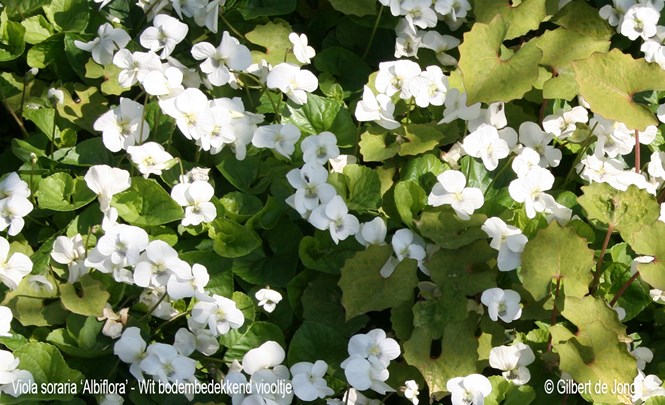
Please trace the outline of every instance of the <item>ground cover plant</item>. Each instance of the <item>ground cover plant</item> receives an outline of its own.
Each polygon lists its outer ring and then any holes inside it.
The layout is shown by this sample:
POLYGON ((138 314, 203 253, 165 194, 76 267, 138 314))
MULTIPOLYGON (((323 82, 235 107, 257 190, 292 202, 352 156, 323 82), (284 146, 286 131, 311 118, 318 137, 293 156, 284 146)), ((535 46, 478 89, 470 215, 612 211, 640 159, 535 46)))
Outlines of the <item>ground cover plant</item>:
POLYGON ((662 0, 93 0, 4 0, 0 9, 0 283, 0 403, 256 404, 325 403, 332 405, 417 403, 470 404, 665 404, 665 208, 665 137, 665 20, 662 0))

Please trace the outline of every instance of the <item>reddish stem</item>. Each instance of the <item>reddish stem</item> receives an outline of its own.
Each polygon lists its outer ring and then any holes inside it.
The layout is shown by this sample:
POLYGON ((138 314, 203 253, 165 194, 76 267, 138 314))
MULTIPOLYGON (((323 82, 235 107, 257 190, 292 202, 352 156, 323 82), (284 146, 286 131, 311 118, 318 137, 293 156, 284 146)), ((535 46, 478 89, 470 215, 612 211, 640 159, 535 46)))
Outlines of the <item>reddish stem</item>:
POLYGON ((601 274, 602 274, 602 266, 604 259, 605 254, 609 243, 610 238, 614 228, 614 224, 610 223, 604 240, 599 258, 597 264, 596 270, 590 291, 592 295, 597 290, 601 274))
POLYGON ((640 147, 639 136, 639 132, 637 129, 634 131, 635 141, 635 171, 640 174, 640 166, 641 168, 640 159, 640 147))
POLYGON ((631 277, 631 278, 626 281, 617 292, 613 298, 610 303, 610 307, 614 307, 614 306, 619 299, 625 292, 630 285, 634 282, 639 275, 639 271, 636 271, 631 277))
MULTIPOLYGON (((558 310, 556 305, 556 301, 558 297, 560 289, 561 279, 561 277, 558 277, 557 280, 555 293, 554 298, 554 302, 552 312, 551 314, 550 325, 551 326, 555 325, 557 318, 558 314, 558 310)), ((548 341, 547 351, 550 352, 552 348, 552 337, 551 333, 550 333, 548 341)))

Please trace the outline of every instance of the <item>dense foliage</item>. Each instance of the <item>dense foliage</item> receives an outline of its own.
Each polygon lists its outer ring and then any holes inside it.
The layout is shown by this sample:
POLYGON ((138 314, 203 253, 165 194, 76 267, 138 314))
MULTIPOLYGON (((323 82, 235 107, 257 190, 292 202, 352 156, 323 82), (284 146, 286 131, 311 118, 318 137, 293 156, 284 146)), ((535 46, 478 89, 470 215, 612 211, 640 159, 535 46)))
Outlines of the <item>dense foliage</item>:
POLYGON ((665 151, 665 30, 662 0, 112 0, 3 0, 0 17, 0 134, 0 403, 182 404, 187 403, 280 404, 315 402, 333 405, 430 402, 459 404, 663 404, 665 368, 665 151))

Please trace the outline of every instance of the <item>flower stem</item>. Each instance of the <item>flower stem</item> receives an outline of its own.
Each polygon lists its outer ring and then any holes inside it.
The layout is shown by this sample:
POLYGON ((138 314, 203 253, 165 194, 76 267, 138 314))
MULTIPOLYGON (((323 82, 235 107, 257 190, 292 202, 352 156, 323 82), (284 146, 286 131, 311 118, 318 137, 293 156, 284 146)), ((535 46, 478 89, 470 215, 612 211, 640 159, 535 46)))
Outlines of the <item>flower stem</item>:
POLYGON ((641 161, 640 151, 639 132, 636 128, 636 130, 634 130, 635 144, 635 171, 640 174, 640 159, 641 161))
POLYGON ((367 46, 362 56, 362 59, 365 59, 370 49, 378 27, 380 20, 381 19, 384 7, 383 6, 379 6, 379 11, 373 27, 372 30, 367 46))
POLYGON ((622 295, 624 294, 627 289, 637 278, 640 274, 637 270, 631 277, 631 278, 626 281, 617 292, 613 298, 610 302, 610 307, 614 307, 614 306, 622 295))
POLYGON ((599 258, 597 264, 592 284, 590 288, 590 293, 593 295, 598 288, 600 277, 602 273, 602 266, 604 259, 605 254, 609 243, 609 241, 614 229, 614 224, 610 223, 602 246, 599 258))
POLYGON ((153 313, 164 300, 166 297, 167 293, 165 291, 163 294, 155 304, 152 308, 151 308, 139 319, 138 323, 140 323, 153 313))
MULTIPOLYGON (((558 277, 557 280, 555 293, 554 298, 554 303, 551 315, 550 324, 550 326, 554 326, 556 322, 558 314, 558 309, 556 305, 556 301, 558 298, 559 293, 560 289, 561 277, 558 277)), ((552 336, 550 332, 548 341, 547 350, 549 353, 552 349, 552 336)))
POLYGON ((230 23, 225 17, 223 13, 219 13, 219 15, 224 24, 228 26, 228 28, 239 38, 243 38, 241 39, 246 40, 245 36, 241 33, 234 27, 230 24, 230 23))

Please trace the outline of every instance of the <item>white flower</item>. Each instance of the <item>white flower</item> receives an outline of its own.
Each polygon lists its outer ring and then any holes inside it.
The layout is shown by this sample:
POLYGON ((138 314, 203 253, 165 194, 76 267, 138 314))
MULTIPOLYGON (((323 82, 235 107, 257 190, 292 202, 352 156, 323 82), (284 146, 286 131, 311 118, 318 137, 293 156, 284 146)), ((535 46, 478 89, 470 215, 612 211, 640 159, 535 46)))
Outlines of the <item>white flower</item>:
POLYGON ((320 206, 313 210, 308 220, 316 228, 322 230, 328 229, 335 244, 338 244, 340 240, 345 240, 348 236, 356 234, 359 229, 359 220, 353 215, 348 213, 348 208, 342 197, 336 195, 327 203, 320 206))
POLYGON ((272 313, 276 307, 276 306, 282 299, 282 295, 278 292, 267 287, 259 290, 255 293, 255 298, 259 301, 258 305, 264 309, 267 313, 272 313))
POLYGON ((546 116, 543 120, 543 127, 546 132, 554 135, 557 139, 562 140, 568 138, 577 128, 576 123, 588 123, 588 112, 583 106, 577 106, 569 110, 561 110, 555 114, 546 116))
POLYGON ((423 29, 435 27, 437 23, 437 17, 436 13, 432 8, 432 0, 402 0, 401 5, 401 14, 404 15, 410 25, 415 28, 416 26, 423 29))
POLYGON ((466 179, 463 173, 455 170, 446 170, 437 177, 438 183, 435 184, 428 198, 428 204, 436 207, 445 204, 450 204, 460 219, 466 220, 470 219, 470 215, 477 209, 481 208, 484 202, 484 198, 480 189, 473 187, 466 187, 466 179))
POLYGON ((330 168, 330 172, 343 173, 343 168, 348 165, 357 163, 357 158, 353 155, 340 155, 333 159, 329 159, 330 168))
POLYGON ((311 401, 329 396, 334 394, 333 390, 327 386, 327 381, 323 378, 327 372, 328 366, 325 361, 319 360, 313 364, 308 362, 301 362, 294 364, 291 369, 293 389, 296 396, 303 401, 311 401))
POLYGON ((10 197, 17 197, 30 198, 30 190, 27 183, 20 178, 16 172, 10 172, 0 180, 0 199, 4 199, 10 197))
POLYGON ((191 319, 196 323, 202 326, 207 325, 212 333, 217 336, 228 333, 230 329, 239 329, 244 323, 244 314, 236 307, 236 303, 233 300, 214 294, 211 301, 200 301, 195 304, 192 310, 192 314, 191 319))
POLYGON ((58 263, 67 265, 69 273, 68 278, 68 283, 72 284, 80 279, 81 276, 87 273, 88 269, 84 263, 86 248, 84 245, 82 237, 80 234, 76 234, 73 238, 69 238, 66 236, 59 236, 55 239, 51 253, 51 258, 58 263))
POLYGON ((360 391, 371 389, 383 395, 387 392, 395 391, 384 382, 389 378, 389 373, 386 367, 378 367, 374 365, 360 355, 354 354, 345 360, 341 366, 344 370, 347 381, 352 387, 360 391))
POLYGON ((502 375, 509 381, 517 385, 525 385, 530 379, 530 372, 526 366, 530 365, 535 360, 535 356, 531 348, 523 343, 519 342, 509 346, 501 346, 490 349, 489 360, 490 366, 503 371, 502 375))
POLYGON ((128 88, 139 82, 143 81, 149 72, 162 70, 162 65, 158 56, 153 52, 131 52, 126 49, 122 49, 115 54, 113 58, 113 64, 122 70, 118 73, 118 82, 123 87, 128 88))
POLYGON ((204 134, 209 133, 214 126, 215 122, 209 106, 209 101, 204 93, 200 90, 196 88, 188 88, 174 98, 172 103, 167 103, 163 105, 164 112, 172 117, 176 119, 177 126, 186 138, 197 140, 204 134))
POLYGON ((401 0, 379 0, 380 3, 384 6, 385 6, 389 7, 393 16, 398 16, 401 14, 401 10, 400 3, 401 5, 401 0))
POLYGON ((101 317, 97 317, 97 321, 106 321, 103 327, 102 332, 104 335, 115 339, 119 338, 122 334, 123 328, 127 321, 129 308, 124 308, 116 314, 110 304, 108 302, 104 309, 101 317))
POLYGON ((539 167, 535 167, 522 177, 512 181, 509 186, 509 192, 511 197, 517 202, 524 203, 528 218, 534 218, 537 212, 542 212, 554 203, 554 198, 544 192, 552 188, 554 181, 554 177, 549 170, 539 167))
POLYGON ((10 243, 4 238, 0 236, 0 280, 11 290, 16 289, 20 283, 22 279, 32 271, 33 264, 29 257, 22 253, 18 252, 12 253, 10 256, 10 243))
POLYGON ((491 288, 484 291, 481 296, 481 302, 487 307, 489 318, 496 322, 499 318, 505 322, 508 323, 520 318, 522 311, 520 304, 521 296, 516 292, 509 289, 504 290, 500 288, 491 288))
POLYGON ((410 91, 414 98, 416 103, 420 107, 425 108, 431 105, 439 106, 443 105, 446 97, 448 82, 447 78, 438 66, 430 66, 409 82, 410 87, 410 91))
POLYGON ((414 233, 409 229, 398 229, 392 237, 391 243, 396 257, 390 257, 379 272, 385 278, 389 277, 394 271, 399 263, 406 258, 410 258, 418 261, 420 270, 428 273, 422 269, 426 269, 422 264, 427 254, 425 248, 425 242, 420 236, 414 233))
POLYGON ((139 302, 149 308, 153 308, 155 309, 149 314, 160 319, 169 320, 178 314, 178 311, 173 307, 167 294, 166 287, 148 287, 144 289, 139 298, 139 302))
POLYGON ((25 222, 23 218, 29 214, 34 208, 32 203, 26 198, 19 195, 16 195, 0 200, 0 231, 3 231, 8 228, 7 232, 9 236, 14 236, 21 232, 24 226, 25 222))
POLYGON ((242 369, 250 376, 260 370, 269 369, 279 365, 285 360, 285 351, 276 341, 267 341, 258 347, 250 350, 244 355, 242 362, 242 369))
POLYGON ((646 376, 641 370, 638 370, 638 374, 635 378, 631 387, 633 391, 632 399, 633 403, 642 403, 639 401, 647 401, 650 397, 665 396, 665 388, 662 387, 662 381, 655 375, 650 375, 646 376))
MULTIPOLYGON (((172 116, 177 119, 181 113, 174 106, 176 97, 184 91, 183 82, 184 78, 182 70, 172 66, 163 69, 147 71, 140 82, 148 95, 158 96, 160 106, 165 113, 172 116)), ((189 135, 188 132, 185 136, 189 135)))
POLYGON ((457 64, 457 60, 448 54, 446 52, 459 46, 461 40, 449 35, 443 35, 433 30, 431 30, 426 32, 422 39, 421 47, 424 48, 430 49, 435 52, 437 60, 444 66, 453 66, 457 64))
POLYGON ((217 214, 214 204, 210 201, 214 194, 214 189, 207 181, 195 181, 187 184, 181 183, 174 186, 171 192, 171 196, 177 203, 185 208, 185 216, 182 221, 182 226, 198 225, 203 222, 207 223, 211 222, 216 218, 217 214))
POLYGON ((153 52, 161 51, 160 57, 163 59, 171 55, 177 44, 183 41, 187 34, 188 30, 188 26, 177 19, 165 14, 158 14, 153 21, 153 26, 145 29, 140 37, 140 42, 143 47, 153 52))
POLYGON ((399 60, 390 62, 383 62, 379 64, 379 71, 376 77, 375 83, 375 87, 377 91, 390 97, 399 91, 401 99, 408 99, 411 97, 410 86, 410 82, 421 73, 420 66, 415 62, 408 60, 399 60))
POLYGON ((148 142, 138 146, 130 146, 126 149, 133 163, 137 165, 139 170, 144 177, 148 177, 150 174, 161 175, 163 170, 167 169, 173 160, 173 156, 166 152, 163 146, 155 142, 148 142))
POLYGON ((111 63, 113 58, 113 54, 116 50, 123 49, 130 42, 131 38, 127 32, 122 29, 114 28, 110 23, 104 23, 99 27, 97 32, 98 36, 91 41, 86 43, 76 40, 74 41, 74 45, 78 48, 85 51, 91 52, 93 60, 99 64, 103 65, 107 65, 111 63))
POLYGON ((607 20, 609 24, 613 27, 619 25, 625 13, 631 6, 635 4, 635 0, 613 0, 613 4, 609 4, 604 6, 599 9, 599 14, 603 19, 607 20))
POLYGON ((519 141, 526 147, 530 148, 535 151, 540 155, 540 166, 545 167, 549 166, 554 167, 558 166, 562 157, 562 152, 549 144, 553 139, 553 134, 544 132, 535 122, 523 122, 519 128, 519 141))
POLYGON ((252 140, 252 144, 257 147, 274 149, 276 152, 285 157, 290 158, 291 154, 295 152, 295 144, 300 138, 301 134, 299 129, 294 125, 289 123, 283 125, 281 124, 267 125, 259 127, 256 131, 252 140))
POLYGON ((317 135, 312 135, 304 138, 301 144, 301 149, 303 153, 303 160, 307 163, 315 161, 322 165, 323 165, 330 159, 334 159, 338 157, 340 152, 337 143, 337 138, 332 132, 323 132, 317 135))
POLYGON ((184 266, 180 269, 174 271, 167 283, 167 290, 169 297, 174 300, 185 298, 194 297, 201 298, 206 296, 205 287, 210 280, 210 276, 206 267, 197 263, 191 265, 191 269, 189 265, 184 266))
POLYGON ((5 350, 0 350, 0 394, 5 393, 14 397, 17 397, 22 394, 17 388, 19 384, 16 383, 32 385, 34 383, 34 379, 32 375, 29 371, 18 369, 21 361, 10 352, 5 350))
POLYGON ((643 371, 646 366, 646 364, 652 361, 654 356, 653 352, 649 348, 642 346, 636 348, 630 352, 632 356, 636 358, 638 370, 642 370, 643 371))
POLYGON ((387 232, 387 227, 385 222, 381 217, 376 217, 371 221, 360 224, 359 230, 355 235, 357 241, 363 246, 376 245, 384 245, 387 232))
POLYGON ((137 265, 141 252, 147 248, 149 242, 147 232, 141 228, 123 224, 119 224, 107 230, 104 236, 99 239, 96 246, 89 254, 84 262, 85 266, 91 267, 105 273, 112 273, 117 282, 133 283, 133 278, 132 273, 126 270, 125 267, 137 265))
POLYGON ((312 62, 309 60, 315 56, 315 50, 310 46, 308 46, 308 39, 306 35, 302 34, 290 33, 288 37, 290 42, 293 44, 293 52, 296 58, 299 62, 303 64, 308 64, 312 62))
POLYGON ((122 334, 120 338, 114 345, 114 354, 119 357, 121 361, 130 365, 130 373, 139 380, 143 379, 139 364, 146 354, 145 353, 147 344, 140 334, 140 329, 137 327, 128 327, 122 334))
POLYGON ((367 397, 357 390, 353 388, 349 388, 344 394, 342 400, 338 403, 331 399, 327 399, 327 405, 381 405, 381 400, 377 399, 371 399, 367 397))
POLYGON ((422 32, 413 27, 406 19, 400 19, 395 29, 396 37, 394 58, 411 57, 416 57, 422 41, 422 32))
POLYGON ((492 239, 490 246, 499 251, 497 262, 497 266, 500 271, 509 271, 515 269, 520 266, 521 260, 521 255, 528 240, 526 236, 522 234, 520 229, 511 225, 507 225, 504 221, 497 217, 487 218, 481 229, 492 239))
POLYGON ((140 104, 128 98, 120 98, 120 102, 118 106, 101 115, 95 122, 93 126, 96 131, 102 132, 102 139, 105 147, 112 152, 117 152, 130 146, 140 143, 148 138, 150 130, 150 126, 143 118, 143 113, 144 107, 140 104))
POLYGON ((580 173, 580 177, 584 180, 591 182, 602 182, 607 183, 612 178, 621 173, 623 168, 623 163, 617 160, 596 154, 589 155, 582 159, 576 169, 580 173))
POLYGON ((446 386, 447 390, 451 393, 451 397, 452 405, 484 405, 484 398, 488 396, 492 390, 492 386, 490 382, 485 376, 478 374, 471 374, 465 377, 456 377, 447 381, 446 386))
POLYGON ((231 73, 229 69, 240 71, 247 69, 251 64, 251 55, 249 49, 245 46, 240 44, 238 40, 230 35, 227 31, 224 31, 220 45, 216 48, 211 44, 207 42, 203 42, 195 44, 191 51, 193 57, 197 60, 203 60, 200 67, 202 72, 206 74, 209 81, 215 86, 221 86, 227 84, 231 79, 231 73))
POLYGON ((146 357, 140 361, 141 370, 148 374, 153 376, 164 384, 184 382, 192 379, 196 370, 196 364, 195 360, 183 356, 171 345, 160 343, 153 343, 146 349, 146 357))
POLYGON ((541 161, 541 157, 539 153, 529 147, 523 147, 520 151, 518 155, 514 158, 511 166, 512 170, 516 173, 518 178, 524 176, 528 173, 535 167, 539 165, 541 161))
POLYGON ((375 95, 369 87, 365 84, 362 99, 357 103, 355 111, 355 116, 357 120, 362 122, 373 121, 382 127, 390 130, 398 128, 401 125, 393 117, 395 106, 390 98, 384 94, 375 95))
POLYGON ((419 401, 418 397, 419 393, 419 389, 418 384, 414 381, 416 380, 409 380, 405 382, 404 393, 404 397, 410 400, 413 404, 414 405, 418 405, 419 401))
POLYGON ((172 275, 177 274, 186 273, 190 271, 189 265, 178 257, 178 252, 162 240, 154 240, 148 243, 145 252, 141 253, 135 266, 133 275, 134 283, 141 287, 146 287, 150 285, 157 287, 161 287, 165 286, 172 275))
POLYGON ((378 368, 387 368, 391 361, 397 358, 401 353, 399 345, 393 338, 387 338, 384 330, 377 328, 365 334, 357 334, 351 337, 348 344, 348 352, 350 356, 357 355, 368 360, 374 366, 378 368))
POLYGON ((661 14, 649 3, 645 4, 635 4, 628 9, 623 17, 623 19, 618 28, 619 32, 633 41, 640 37, 645 40, 655 35, 657 31, 657 25, 661 14))
POLYGON ((0 306, 0 336, 9 337, 11 336, 11 323, 13 316, 11 309, 5 306, 0 306))
POLYGON ((465 137, 462 146, 465 152, 472 157, 481 158, 486 169, 490 171, 495 170, 498 165, 499 160, 508 156, 510 152, 509 146, 505 140, 500 138, 498 131, 494 126, 486 124, 481 124, 477 129, 465 137))
POLYGON ((302 215, 318 207, 320 203, 327 203, 336 195, 336 191, 332 185, 326 183, 328 172, 324 167, 314 162, 310 163, 306 163, 301 169, 293 169, 287 173, 286 177, 292 187, 296 189, 293 200, 295 209, 302 215))
POLYGON ((51 102, 54 105, 60 105, 64 103, 64 93, 62 90, 54 88, 50 88, 47 92, 47 97, 51 102))
POLYGON ((266 82, 268 88, 273 89, 278 89, 283 93, 291 100, 295 103, 301 105, 306 103, 307 99, 307 94, 316 90, 318 86, 318 79, 314 74, 307 70, 301 70, 298 66, 288 63, 280 63, 272 69, 268 75, 266 82))
POLYGON ((446 95, 445 108, 443 115, 443 119, 439 121, 439 124, 450 123, 456 119, 460 119, 468 121, 477 118, 480 114, 481 106, 479 102, 467 107, 467 98, 466 93, 460 93, 458 89, 450 88, 446 95))

